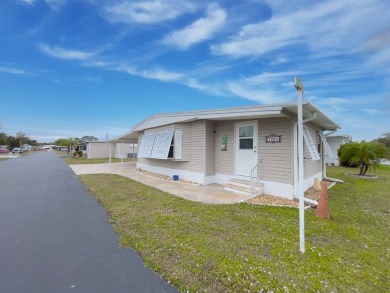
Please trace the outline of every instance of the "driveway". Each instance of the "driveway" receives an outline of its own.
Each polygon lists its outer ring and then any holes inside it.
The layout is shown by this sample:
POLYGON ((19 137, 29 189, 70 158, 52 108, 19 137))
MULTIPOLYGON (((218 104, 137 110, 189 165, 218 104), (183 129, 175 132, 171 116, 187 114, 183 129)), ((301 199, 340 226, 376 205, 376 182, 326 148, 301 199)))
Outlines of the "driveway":
POLYGON ((0 292, 41 292, 177 292, 177 290, 152 271, 144 266, 143 262, 135 250, 131 249, 124 250, 119 248, 116 240, 117 236, 108 222, 105 212, 92 196, 87 193, 75 174, 55 152, 36 153, 11 160, 0 161, 0 292))

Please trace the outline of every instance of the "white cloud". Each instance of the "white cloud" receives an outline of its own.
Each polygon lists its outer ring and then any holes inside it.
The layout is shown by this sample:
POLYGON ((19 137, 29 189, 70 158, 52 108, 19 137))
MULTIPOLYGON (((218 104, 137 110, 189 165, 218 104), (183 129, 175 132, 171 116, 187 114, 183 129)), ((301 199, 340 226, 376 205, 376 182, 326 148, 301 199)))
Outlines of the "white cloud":
POLYGON ((30 6, 34 6, 38 0, 17 0, 18 3, 25 4, 30 6))
POLYGON ((50 8, 54 10, 58 10, 59 9, 67 3, 67 0, 45 0, 45 1, 50 8))
POLYGON ((163 43, 173 45, 185 50, 186 49, 195 44, 200 42, 211 38, 215 32, 217 32, 224 24, 226 20, 227 16, 225 11, 219 7, 218 3, 213 3, 208 5, 207 9, 206 16, 197 20, 193 23, 181 30, 174 31, 163 40, 163 43))
POLYGON ((235 95, 243 98, 249 100, 264 104, 272 104, 286 102, 295 96, 288 97, 281 95, 278 91, 271 89, 265 89, 249 87, 243 83, 237 82, 227 82, 227 88, 231 93, 235 95))
POLYGON ((153 70, 143 71, 139 72, 139 75, 146 78, 160 80, 160 81, 169 82, 181 82, 184 77, 184 75, 180 73, 169 71, 168 71, 161 69, 155 69, 153 70))
POLYGON ((160 23, 160 22, 174 19, 183 14, 196 11, 196 5, 195 5, 189 1, 183 0, 165 0, 129 1, 122 1, 124 0, 108 5, 106 5, 103 10, 104 15, 109 21, 116 22, 133 23, 150 24, 160 23))
POLYGON ((272 72, 263 72, 257 75, 252 76, 243 78, 242 77, 241 81, 247 84, 256 85, 268 85, 268 84, 277 82, 281 80, 285 80, 287 83, 289 78, 294 76, 294 72, 284 71, 286 72, 276 72, 278 73, 272 72))
POLYGON ((332 0, 315 4, 309 4, 293 9, 286 10, 279 0, 272 7, 272 17, 264 21, 242 27, 239 33, 225 42, 211 46, 212 52, 217 55, 228 55, 236 57, 247 56, 260 56, 289 46, 300 45, 302 49, 307 49, 313 54, 321 54, 325 56, 329 56, 342 53, 353 52, 357 53, 365 42, 380 30, 384 30, 388 25, 387 19, 390 12, 390 7, 385 0, 359 1, 346 0, 342 1, 332 0))
POLYGON ((79 60, 85 60, 93 56, 94 54, 95 53, 86 52, 70 49, 66 49, 58 47, 52 47, 48 45, 43 44, 39 46, 42 51, 46 54, 50 56, 62 59, 79 60))
MULTIPOLYGON (((67 0, 44 0, 49 7, 54 10, 58 10, 60 8, 64 5, 66 4, 67 0)), ((38 1, 39 0, 17 0, 18 3, 24 4, 30 6, 34 6, 38 1)))
POLYGON ((17 68, 13 67, 0 67, 0 72, 19 75, 27 74, 24 69, 17 68))

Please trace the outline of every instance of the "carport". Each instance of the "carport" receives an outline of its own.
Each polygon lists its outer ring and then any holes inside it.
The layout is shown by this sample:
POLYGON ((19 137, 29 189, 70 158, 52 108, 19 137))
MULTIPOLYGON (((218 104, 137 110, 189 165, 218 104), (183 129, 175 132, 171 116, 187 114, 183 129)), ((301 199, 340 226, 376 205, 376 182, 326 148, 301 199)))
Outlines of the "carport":
MULTIPOLYGON (((133 154, 133 158, 137 157, 136 156, 136 148, 138 151, 138 132, 137 132, 130 131, 126 133, 118 137, 117 137, 110 140, 108 141, 112 143, 120 144, 120 152, 121 162, 123 162, 123 156, 124 144, 128 144, 132 145, 133 154)), ((109 149, 109 161, 111 164, 111 152, 109 149)))

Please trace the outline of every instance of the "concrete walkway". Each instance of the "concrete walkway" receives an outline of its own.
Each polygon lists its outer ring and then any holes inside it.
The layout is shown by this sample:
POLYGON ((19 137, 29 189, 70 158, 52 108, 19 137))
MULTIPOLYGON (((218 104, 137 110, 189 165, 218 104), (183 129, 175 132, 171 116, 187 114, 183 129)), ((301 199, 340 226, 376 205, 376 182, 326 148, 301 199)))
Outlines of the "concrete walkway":
POLYGON ((153 187, 177 196, 190 200, 204 203, 215 204, 230 204, 237 203, 249 197, 248 196, 236 194, 235 193, 224 190, 223 186, 219 184, 199 185, 179 182, 171 180, 158 179, 157 177, 145 175, 140 173, 135 170, 136 164, 135 162, 125 162, 123 163, 86 164, 70 165, 70 166, 77 175, 88 174, 100 174, 104 173, 109 174, 116 174, 127 177, 139 182, 153 187))

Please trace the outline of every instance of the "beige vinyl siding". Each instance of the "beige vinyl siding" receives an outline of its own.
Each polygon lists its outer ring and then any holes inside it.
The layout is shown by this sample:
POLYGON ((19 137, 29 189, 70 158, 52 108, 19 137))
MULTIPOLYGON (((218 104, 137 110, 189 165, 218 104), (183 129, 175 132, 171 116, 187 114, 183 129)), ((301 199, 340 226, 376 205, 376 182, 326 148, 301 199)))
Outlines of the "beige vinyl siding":
POLYGON ((109 156, 109 144, 111 147, 111 157, 114 157, 115 151, 115 145, 114 143, 100 142, 90 142, 89 145, 88 154, 88 158, 92 159, 93 158, 108 158, 109 156))
POLYGON ((234 137, 234 121, 215 121, 215 147, 214 145, 215 152, 215 173, 229 175, 234 175, 235 142, 234 137), (227 151, 221 151, 221 142, 224 135, 228 135, 227 151))
POLYGON ((274 118, 272 119, 262 119, 258 120, 259 136, 259 146, 258 150, 259 156, 259 172, 261 180, 266 180, 289 184, 293 184, 293 142, 292 129, 293 123, 291 119, 287 118, 274 118), (281 143, 266 143, 266 136, 273 135, 271 134, 281 135, 281 143))
MULTIPOLYGON (((178 130, 182 131, 182 160, 177 160, 169 159, 163 160, 159 159, 139 158, 138 160, 140 163, 166 168, 195 172, 205 174, 205 121, 196 121, 194 122, 180 123, 167 125, 165 126, 153 128, 145 130, 145 134, 150 133, 171 130, 178 130)), ((142 135, 139 135, 139 139, 138 143, 140 144, 142 139, 142 135)))
POLYGON ((215 125, 215 121, 205 121, 205 172, 206 176, 214 175, 215 173, 215 125))
MULTIPOLYGON (((322 171, 322 158, 321 160, 313 161, 310 154, 309 150, 305 142, 304 143, 304 177, 307 178, 316 174, 317 174, 322 171)), ((306 125, 309 127, 310 133, 314 142, 315 146, 317 147, 319 142, 319 138, 317 133, 317 129, 310 125, 306 125)), ((321 157, 321 152, 320 155, 321 157)))

